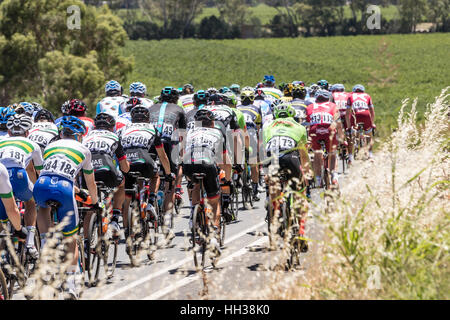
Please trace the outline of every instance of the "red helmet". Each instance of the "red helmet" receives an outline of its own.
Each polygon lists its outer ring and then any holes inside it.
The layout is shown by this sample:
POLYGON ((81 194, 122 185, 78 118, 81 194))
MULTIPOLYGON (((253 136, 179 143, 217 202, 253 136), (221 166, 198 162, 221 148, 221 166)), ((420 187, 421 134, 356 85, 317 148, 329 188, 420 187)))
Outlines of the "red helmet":
POLYGON ((69 115, 73 113, 71 112, 85 112, 87 109, 87 105, 81 100, 77 99, 73 99, 71 100, 70 100, 68 108, 68 112, 67 112, 69 115))

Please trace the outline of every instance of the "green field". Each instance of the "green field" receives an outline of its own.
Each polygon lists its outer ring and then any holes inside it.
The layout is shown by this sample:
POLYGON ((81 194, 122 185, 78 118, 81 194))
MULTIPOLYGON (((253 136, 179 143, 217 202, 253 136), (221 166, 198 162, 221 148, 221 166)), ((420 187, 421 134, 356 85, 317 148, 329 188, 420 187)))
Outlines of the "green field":
POLYGON ((331 83, 343 83, 348 90, 358 83, 365 85, 367 92, 372 95, 376 110, 377 124, 382 137, 396 125, 396 118, 403 99, 419 97, 419 110, 423 110, 426 103, 432 102, 443 88, 450 85, 450 61, 448 57, 450 38, 448 34, 419 34, 414 35, 362 36, 284 39, 223 40, 194 40, 128 41, 125 51, 126 55, 134 55, 136 64, 127 84, 133 81, 141 81, 146 84, 152 96, 158 94, 162 87, 169 85, 180 86, 186 83, 192 83, 196 89, 207 88, 212 86, 219 87, 236 83, 253 86, 262 79, 264 74, 274 74, 277 83, 303 79, 308 84, 325 78, 331 83))

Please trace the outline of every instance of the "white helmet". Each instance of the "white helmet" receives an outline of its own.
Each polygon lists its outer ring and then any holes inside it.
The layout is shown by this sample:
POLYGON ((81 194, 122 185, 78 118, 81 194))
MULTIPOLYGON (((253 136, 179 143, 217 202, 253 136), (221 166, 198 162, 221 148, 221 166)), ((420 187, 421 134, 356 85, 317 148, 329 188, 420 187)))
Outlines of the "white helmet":
POLYGON ((12 135, 16 136, 19 135, 23 135, 31 128, 32 124, 32 118, 29 116, 25 114, 15 114, 9 118, 7 124, 7 129, 11 131, 12 135))

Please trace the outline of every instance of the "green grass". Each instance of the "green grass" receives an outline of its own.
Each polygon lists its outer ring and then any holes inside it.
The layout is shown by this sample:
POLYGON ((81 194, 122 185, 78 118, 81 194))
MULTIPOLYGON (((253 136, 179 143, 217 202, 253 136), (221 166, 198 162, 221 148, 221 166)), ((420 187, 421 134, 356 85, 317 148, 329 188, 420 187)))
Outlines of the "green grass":
POLYGON ((300 80, 310 83, 326 78, 330 83, 343 83, 349 91, 357 82, 365 85, 367 92, 372 95, 376 113, 376 122, 381 136, 385 136, 396 124, 397 115, 403 99, 419 97, 419 106, 433 101, 443 88, 450 84, 448 49, 450 45, 450 37, 446 34, 419 34, 415 35, 363 36, 284 39, 221 40, 195 40, 129 41, 125 49, 125 55, 135 55, 135 69, 128 81, 144 81, 152 95, 156 95, 165 86, 170 85, 178 87, 186 83, 192 83, 196 89, 207 88, 212 86, 219 87, 236 83, 253 86, 262 79, 264 74, 274 74, 277 83, 300 80))

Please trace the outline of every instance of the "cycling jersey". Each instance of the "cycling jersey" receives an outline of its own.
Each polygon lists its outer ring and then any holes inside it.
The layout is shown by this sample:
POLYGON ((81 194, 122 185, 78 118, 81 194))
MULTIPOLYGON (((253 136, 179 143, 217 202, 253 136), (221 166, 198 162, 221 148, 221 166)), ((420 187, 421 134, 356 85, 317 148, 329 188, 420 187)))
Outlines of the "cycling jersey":
POLYGON ((214 113, 215 123, 221 124, 219 125, 223 126, 225 129, 237 130, 241 129, 240 128, 236 114, 230 107, 223 105, 208 105, 204 108, 214 113))
POLYGON ((305 123, 306 119, 306 111, 308 106, 312 104, 311 102, 303 100, 304 99, 295 98, 290 102, 291 106, 295 109, 296 113, 297 114, 293 117, 298 123, 303 124, 305 123))
POLYGON ((231 108, 235 115, 240 129, 245 130, 246 128, 246 123, 244 115, 239 109, 235 108, 231 108))
POLYGON ((255 99, 253 103, 254 105, 260 109, 261 113, 261 123, 263 127, 270 123, 273 119, 272 109, 271 108, 269 103, 268 103, 264 100, 259 99, 255 99))
POLYGON ((332 146, 337 146, 337 138, 336 129, 331 130, 330 125, 335 121, 334 118, 338 111, 336 106, 333 102, 327 101, 328 102, 314 103, 308 106, 307 111, 307 121, 310 126, 309 132, 312 139, 312 150, 320 150, 321 146, 319 142, 321 140, 325 141, 326 148, 329 153, 330 151, 330 140, 332 146), (333 136, 332 140, 331 141, 330 136, 333 136))
POLYGON ((171 103, 164 102, 153 105, 150 109, 150 122, 162 135, 161 137, 164 142, 179 142, 179 134, 178 129, 186 129, 186 116, 184 110, 179 106, 175 104, 171 103))
POLYGON ((5 207, 4 207, 2 199, 12 198, 13 196, 12 187, 9 178, 9 174, 5 166, 0 163, 0 182, 1 180, 0 187, 0 222, 5 224, 8 220, 8 218, 5 207))
POLYGON ((356 124, 360 123, 364 123, 364 131, 370 131, 373 126, 373 120, 370 113, 369 109, 374 108, 371 97, 365 93, 349 93, 347 101, 347 108, 351 108, 355 115, 356 119, 356 124))
POLYGON ((121 107, 121 110, 122 108, 124 113, 126 109, 126 104, 129 99, 132 98, 137 98, 141 101, 141 105, 142 105, 147 108, 149 108, 153 106, 154 104, 154 102, 148 98, 142 97, 140 97, 132 96, 127 99, 126 100, 121 107))
POLYGON ((131 116, 130 112, 125 112, 118 116, 116 120, 116 124, 115 131, 117 132, 121 129, 129 124, 131 124, 131 116))
POLYGON ((194 102, 193 100, 194 94, 188 94, 186 95, 180 96, 178 101, 178 105, 184 109, 185 113, 187 113, 194 108, 194 102))
POLYGON ((307 137, 306 128, 298 123, 292 118, 280 118, 275 120, 263 129, 263 139, 267 156, 271 156, 273 154, 279 154, 288 151, 294 151, 296 147, 307 144, 307 137))
POLYGON ((340 115, 341 119, 344 119, 346 114, 347 105, 348 97, 349 94, 345 92, 334 92, 332 93, 333 101, 336 105, 338 108, 340 115))
POLYGON ((8 131, 0 131, 0 140, 1 140, 9 136, 8 133, 8 131))
POLYGON ((119 136, 124 150, 135 148, 150 150, 151 146, 154 145, 157 147, 162 147, 161 135, 155 128, 152 124, 148 123, 131 123, 119 131, 119 136))
POLYGON ((261 88, 265 95, 265 100, 270 104, 274 101, 280 99, 283 95, 283 94, 280 90, 273 87, 264 87, 262 88, 261 88))
POLYGON ((59 134, 58 127, 54 123, 50 122, 38 122, 33 124, 29 132, 28 138, 33 141, 37 143, 40 147, 42 152, 48 144, 58 139, 59 139, 59 134))
POLYGON ((36 170, 41 170, 43 163, 42 154, 39 145, 27 138, 23 137, 8 137, 0 141, 0 162, 7 168, 21 168, 26 169, 32 159, 36 170))
POLYGON ((96 114, 102 113, 106 113, 111 115, 116 118, 117 117, 121 114, 125 112, 125 110, 124 106, 126 105, 127 99, 121 96, 115 96, 113 97, 107 97, 103 98, 100 102, 98 102, 96 110, 96 114))
POLYGON ((186 138, 186 144, 183 162, 185 164, 202 164, 213 165, 221 163, 223 160, 222 155, 227 152, 224 135, 218 128, 198 127, 198 126, 188 131, 186 138))
POLYGON ((245 105, 238 106, 238 110, 242 112, 246 123, 247 129, 254 128, 261 125, 262 121, 261 108, 253 104, 252 105, 248 105, 244 106, 245 105))

